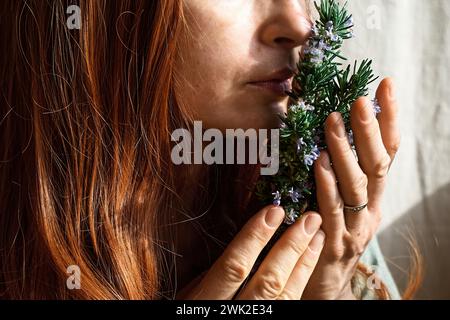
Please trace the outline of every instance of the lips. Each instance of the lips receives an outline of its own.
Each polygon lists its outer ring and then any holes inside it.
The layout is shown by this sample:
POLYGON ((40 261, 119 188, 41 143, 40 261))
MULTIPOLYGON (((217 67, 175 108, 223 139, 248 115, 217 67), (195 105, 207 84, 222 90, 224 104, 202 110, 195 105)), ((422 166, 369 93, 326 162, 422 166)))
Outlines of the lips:
POLYGON ((287 95, 286 91, 287 92, 291 90, 292 86, 292 80, 289 79, 281 81, 279 80, 274 80, 250 83, 250 85, 255 86, 263 90, 266 90, 271 92, 281 97, 286 97, 287 95))
POLYGON ((291 69, 286 68, 276 72, 263 77, 259 80, 249 82, 249 85, 256 88, 270 93, 279 97, 286 97, 288 91, 291 91, 292 87, 292 79, 294 74, 291 69))

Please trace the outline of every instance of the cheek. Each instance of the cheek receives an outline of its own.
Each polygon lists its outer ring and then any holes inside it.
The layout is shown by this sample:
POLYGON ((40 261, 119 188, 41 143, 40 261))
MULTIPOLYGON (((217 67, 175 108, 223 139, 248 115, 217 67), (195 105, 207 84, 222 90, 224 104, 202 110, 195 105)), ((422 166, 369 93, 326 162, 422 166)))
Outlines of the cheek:
POLYGON ((178 85, 176 89, 178 101, 182 101, 191 111, 195 120, 202 120, 204 128, 217 128, 221 129, 234 128, 275 128, 279 126, 279 119, 276 115, 280 110, 280 104, 269 105, 262 99, 248 92, 242 77, 242 70, 247 70, 252 60, 246 58, 247 48, 242 44, 247 44, 251 41, 236 43, 227 39, 221 43, 215 43, 216 47, 212 48, 208 46, 198 46, 191 43, 184 57, 177 62, 178 85))
POLYGON ((229 11, 216 12, 217 8, 210 10, 203 8, 197 12, 195 7, 190 9, 191 14, 187 18, 189 33, 181 40, 179 55, 175 65, 177 81, 177 98, 182 100, 193 112, 196 118, 203 121, 208 125, 216 127, 222 126, 224 122, 229 122, 228 118, 233 116, 233 108, 239 108, 238 93, 242 84, 240 80, 241 73, 249 64, 249 54, 252 35, 249 19, 235 19, 227 15, 229 11))

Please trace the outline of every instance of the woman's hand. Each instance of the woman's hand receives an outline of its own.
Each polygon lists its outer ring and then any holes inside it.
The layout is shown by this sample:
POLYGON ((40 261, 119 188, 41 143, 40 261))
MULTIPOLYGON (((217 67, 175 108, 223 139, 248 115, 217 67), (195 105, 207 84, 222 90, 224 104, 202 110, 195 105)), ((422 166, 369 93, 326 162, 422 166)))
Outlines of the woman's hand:
POLYGON ((189 288, 178 294, 178 298, 191 299, 232 299, 245 281, 246 283, 235 298, 240 299, 300 299, 303 291, 315 267, 324 244, 325 234, 319 229, 323 219, 316 213, 308 213, 301 219, 288 228, 271 249, 253 276, 247 279, 259 255, 284 219, 284 211, 281 207, 267 206, 251 218, 229 245, 221 256, 201 280, 193 289, 189 288))
POLYGON ((354 273, 359 259, 369 242, 375 234, 381 221, 381 201, 389 168, 399 147, 400 139, 397 123, 397 115, 398 107, 395 99, 392 80, 386 79, 381 82, 376 95, 382 111, 376 118, 368 98, 361 98, 356 101, 351 110, 351 123, 358 160, 355 157, 350 146, 340 113, 332 113, 325 123, 325 130, 328 152, 323 151, 315 166, 315 173, 319 210, 323 220, 322 227, 327 236, 326 243, 317 266, 305 291, 304 298, 317 299, 342 299, 354 298, 352 295, 350 281, 354 273), (344 213, 344 206, 356 206, 368 203, 367 207, 358 213, 344 213))

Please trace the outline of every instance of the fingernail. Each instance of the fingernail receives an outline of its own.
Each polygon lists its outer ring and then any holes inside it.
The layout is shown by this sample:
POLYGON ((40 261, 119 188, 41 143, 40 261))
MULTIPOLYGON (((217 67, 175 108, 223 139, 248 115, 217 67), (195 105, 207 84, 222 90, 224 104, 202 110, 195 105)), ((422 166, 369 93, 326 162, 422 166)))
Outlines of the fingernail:
POLYGON ((307 235, 311 235, 315 233, 320 227, 322 221, 321 220, 320 216, 317 214, 308 214, 306 217, 304 224, 304 228, 305 232, 307 235))
POLYGON ((283 220, 285 215, 284 210, 280 207, 273 207, 266 213, 265 220, 266 223, 269 227, 274 228, 279 226, 283 220))
POLYGON ((320 251, 324 244, 325 238, 325 233, 321 230, 319 230, 316 234, 311 241, 309 245, 309 249, 314 252, 316 252, 316 253, 320 251))
POLYGON ((339 117, 337 121, 335 123, 335 132, 338 137, 342 138, 346 137, 346 134, 345 129, 343 125, 343 120, 341 115, 339 115, 339 117))

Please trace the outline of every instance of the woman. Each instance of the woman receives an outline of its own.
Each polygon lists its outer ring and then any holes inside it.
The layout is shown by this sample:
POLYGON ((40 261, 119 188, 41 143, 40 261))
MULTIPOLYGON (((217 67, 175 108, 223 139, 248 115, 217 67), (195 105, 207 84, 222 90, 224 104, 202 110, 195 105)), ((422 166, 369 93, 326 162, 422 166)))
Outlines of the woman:
MULTIPOLYGON (((162 298, 255 299, 344 299, 355 298, 358 261, 377 229, 382 215, 380 205, 388 170, 398 148, 397 106, 391 79, 382 80, 377 92, 382 111, 377 120, 365 105, 365 98, 358 99, 352 110, 352 122, 359 159, 359 164, 349 150, 339 113, 331 114, 326 125, 329 153, 324 152, 315 164, 320 213, 310 212, 288 229, 254 270, 258 256, 283 220, 283 208, 271 206, 264 207, 249 198, 255 178, 255 166, 196 165, 178 166, 171 161, 171 132, 178 128, 190 128, 194 120, 201 120, 206 128, 272 128, 278 126, 276 113, 287 110, 288 97, 279 90, 291 82, 298 52, 307 39, 311 26, 306 3, 296 0, 272 1, 247 0, 87 1, 79 2, 81 29, 70 29, 67 25, 69 1, 10 1, 1 3, 1 46, 8 49, 1 59, 0 186, 0 298, 158 299, 162 298), (74 265, 79 272, 80 288, 71 289, 66 282, 74 265), (343 204, 354 206, 365 202, 369 205, 357 215, 343 212, 343 204)), ((382 298, 387 291, 379 288, 376 292, 382 298)), ((389 293, 395 297, 395 287, 389 293)))

